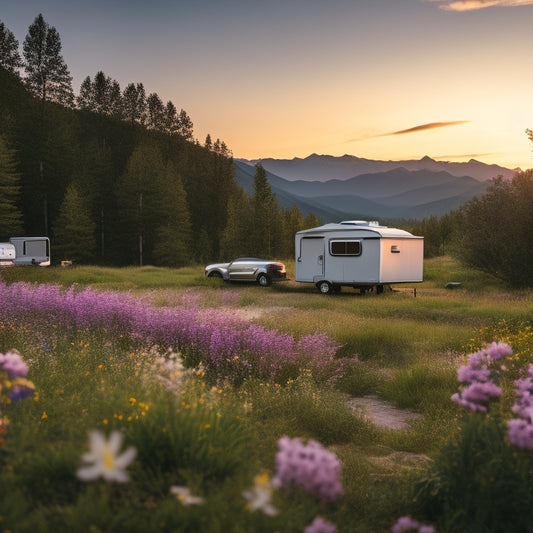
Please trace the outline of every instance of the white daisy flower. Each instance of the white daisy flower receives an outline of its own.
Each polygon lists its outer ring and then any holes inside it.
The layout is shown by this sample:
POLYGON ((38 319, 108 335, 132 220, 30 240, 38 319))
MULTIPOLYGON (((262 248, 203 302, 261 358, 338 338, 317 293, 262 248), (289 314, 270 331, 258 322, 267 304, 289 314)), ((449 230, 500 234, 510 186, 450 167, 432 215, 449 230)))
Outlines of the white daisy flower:
POLYGON ((273 490, 268 474, 264 474, 255 476, 254 481, 254 487, 250 490, 243 491, 242 495, 248 502, 248 508, 252 511, 260 510, 264 513, 270 516, 276 516, 280 511, 272 505, 271 501, 273 490))
POLYGON ((126 482, 129 480, 129 476, 125 469, 128 465, 132 463, 136 455, 137 451, 134 447, 130 447, 120 455, 119 454, 123 439, 123 435, 117 430, 112 431, 108 441, 102 432, 97 430, 92 430, 89 435, 89 452, 82 454, 82 461, 89 464, 78 469, 77 476, 81 481, 92 481, 102 477, 107 481, 126 482))
POLYGON ((201 497, 191 495, 190 489, 185 486, 173 486, 170 488, 170 492, 175 495, 180 503, 187 506, 190 505, 202 504, 205 500, 201 497))

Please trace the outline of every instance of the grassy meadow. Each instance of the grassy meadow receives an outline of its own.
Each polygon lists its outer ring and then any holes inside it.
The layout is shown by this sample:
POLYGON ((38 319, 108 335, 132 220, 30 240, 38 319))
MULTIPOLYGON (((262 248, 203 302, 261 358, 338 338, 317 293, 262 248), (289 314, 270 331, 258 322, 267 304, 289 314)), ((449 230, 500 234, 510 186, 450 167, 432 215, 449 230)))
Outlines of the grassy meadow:
MULTIPOLYGON (((409 516, 442 532, 533 531, 516 517, 527 515, 531 501, 529 479, 533 472, 532 451, 512 447, 504 430, 512 415, 513 380, 523 377, 533 359, 533 291, 511 291, 494 278, 462 267, 448 256, 425 261, 424 283, 397 287, 380 295, 344 288, 340 294, 322 296, 313 286, 289 281, 268 288, 204 279, 203 266, 183 268, 24 267, 0 269, 5 299, 0 314, 0 354, 16 350, 29 368, 27 377, 35 386, 35 396, 15 402, 1 395, 0 458, 0 531, 18 532, 291 532, 326 533, 332 531, 371 533, 390 531, 400 517, 409 516), (449 399, 458 390, 457 371, 471 353, 494 341, 507 342, 514 354, 500 367, 502 396, 486 413, 471 413, 449 399), (326 466, 317 466, 311 478, 289 480, 279 473, 285 457, 280 454, 280 438, 300 439, 302 446, 316 440, 324 464, 333 464, 332 453, 341 463, 342 494, 333 496, 314 483, 322 474, 328 483, 336 476, 326 466), (374 424, 348 401, 370 395, 420 415, 402 430, 374 424), (98 454, 95 430, 101 436, 120 435, 104 457, 103 470, 114 464, 129 480, 79 474, 98 454), (121 466, 119 454, 134 447, 135 458, 121 466), (459 289, 443 288, 450 281, 461 282, 459 289)), ((294 278, 294 263, 287 263, 289 277, 294 278)), ((9 389, 7 373, 1 383, 9 389)))

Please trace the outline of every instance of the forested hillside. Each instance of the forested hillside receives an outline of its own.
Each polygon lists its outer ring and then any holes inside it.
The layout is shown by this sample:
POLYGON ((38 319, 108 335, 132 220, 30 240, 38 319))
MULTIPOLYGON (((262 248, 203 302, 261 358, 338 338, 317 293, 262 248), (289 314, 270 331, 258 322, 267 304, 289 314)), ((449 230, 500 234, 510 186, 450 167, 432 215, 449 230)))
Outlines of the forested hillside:
POLYGON ((50 236, 52 244, 52 259, 115 265, 140 264, 176 266, 241 255, 292 255, 294 231, 319 223, 314 215, 304 220, 298 208, 281 210, 258 166, 254 192, 250 197, 235 181, 232 155, 225 143, 208 135, 203 144, 194 138, 192 120, 182 108, 179 112, 171 101, 164 104, 156 92, 146 95, 143 83, 131 83, 122 89, 117 82, 101 71, 84 79, 77 96, 72 88, 72 78, 61 54, 61 42, 58 32, 38 15, 30 26, 23 44, 23 59, 20 54, 18 41, 10 30, 0 23, 0 242, 18 234, 50 236))
MULTIPOLYGON (((4 69, 0 69, 0 134, 3 139, 3 157, 9 156, 15 163, 20 179, 21 192, 19 202, 25 234, 58 236, 57 246, 68 254, 69 240, 60 238, 70 233, 70 239, 85 239, 86 260, 117 264, 129 264, 139 261, 139 240, 142 236, 144 263, 181 264, 219 255, 218 244, 226 215, 227 200, 235 191, 232 160, 226 154, 178 135, 149 130, 143 125, 92 111, 73 110, 51 102, 41 102, 26 91, 20 79, 4 69), (78 226, 84 219, 79 220, 82 212, 87 213, 91 231, 78 226)), ((2 234, 0 239, 4 240, 14 235, 2 234)))

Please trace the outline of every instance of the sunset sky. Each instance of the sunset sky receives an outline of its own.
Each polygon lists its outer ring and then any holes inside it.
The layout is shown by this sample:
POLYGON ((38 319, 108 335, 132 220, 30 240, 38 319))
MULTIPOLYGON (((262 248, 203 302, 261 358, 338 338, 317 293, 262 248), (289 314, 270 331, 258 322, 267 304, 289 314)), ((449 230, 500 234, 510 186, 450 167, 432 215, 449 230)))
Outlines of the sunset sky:
POLYGON ((533 147, 524 130, 533 126, 533 0, 90 0, 0 0, 0 19, 15 35, 21 48, 29 26, 40 12, 47 23, 58 30, 76 95, 84 78, 101 70, 124 87, 131 82, 143 82, 147 93, 156 92, 165 103, 168 99, 188 113, 194 124, 194 135, 203 143, 207 134, 224 141, 238 159, 307 157, 311 153, 354 156, 385 160, 418 159, 426 155, 442 160, 465 161, 471 158, 512 168, 533 168, 533 147))

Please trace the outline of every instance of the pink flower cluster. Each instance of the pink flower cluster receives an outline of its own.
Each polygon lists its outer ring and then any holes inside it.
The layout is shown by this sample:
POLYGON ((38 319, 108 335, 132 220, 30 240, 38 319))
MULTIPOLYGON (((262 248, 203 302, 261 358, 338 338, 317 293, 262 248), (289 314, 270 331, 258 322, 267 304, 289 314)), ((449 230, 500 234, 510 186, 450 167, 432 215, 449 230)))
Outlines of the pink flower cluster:
POLYGON ((273 486, 286 488, 299 487, 316 496, 323 502, 332 502, 339 498, 344 492, 341 480, 341 463, 334 453, 327 450, 317 441, 311 440, 305 445, 297 438, 291 439, 285 436, 278 440, 278 451, 276 455, 276 473, 273 480, 273 486))
POLYGON ((26 363, 22 359, 19 353, 15 351, 10 351, 5 354, 0 353, 0 369, 1 369, 8 373, 9 378, 13 379, 17 377, 26 377, 29 369, 26 363))
POLYGON ((305 526, 304 533, 337 533, 337 527, 333 524, 329 522, 318 516, 306 528, 305 526))
POLYGON ((516 400, 512 410, 518 417, 508 421, 508 436, 511 443, 521 448, 533 449, 533 364, 529 364, 528 377, 515 381, 516 400))
POLYGON ((502 393, 501 388, 494 384, 492 380, 494 370, 495 362, 501 359, 512 355, 512 350, 510 346, 505 343, 498 342, 494 342, 486 348, 474 353, 469 356, 468 364, 459 368, 458 373, 458 381, 467 384, 460 392, 452 395, 451 399, 460 405, 469 408, 474 411, 487 412, 489 401, 495 398, 499 398, 502 393))
POLYGON ((207 371, 221 380, 229 373, 245 376, 254 373, 264 378, 276 379, 286 367, 304 364, 324 380, 339 373, 343 366, 335 357, 338 346, 329 337, 319 334, 302 336, 297 342, 292 335, 269 330, 218 310, 206 310, 197 306, 194 298, 186 298, 183 306, 158 308, 152 306, 145 300, 118 292, 96 292, 89 287, 83 290, 73 286, 66 291, 60 287, 44 284, 14 283, 9 285, 1 281, 0 286, 0 318, 41 320, 46 324, 55 324, 63 328, 94 329, 104 329, 117 336, 129 336, 141 339, 149 344, 156 344, 180 350, 191 348, 197 352, 207 371))
POLYGON ((8 400, 14 402, 33 396, 35 387, 32 382, 25 379, 28 372, 28 367, 18 352, 14 351, 10 351, 5 354, 0 353, 0 400, 8 400))
POLYGON ((399 533, 406 532, 410 531, 418 533, 436 533, 434 526, 425 525, 415 520, 408 516, 406 516, 398 519, 396 523, 391 529, 391 533, 399 533))

